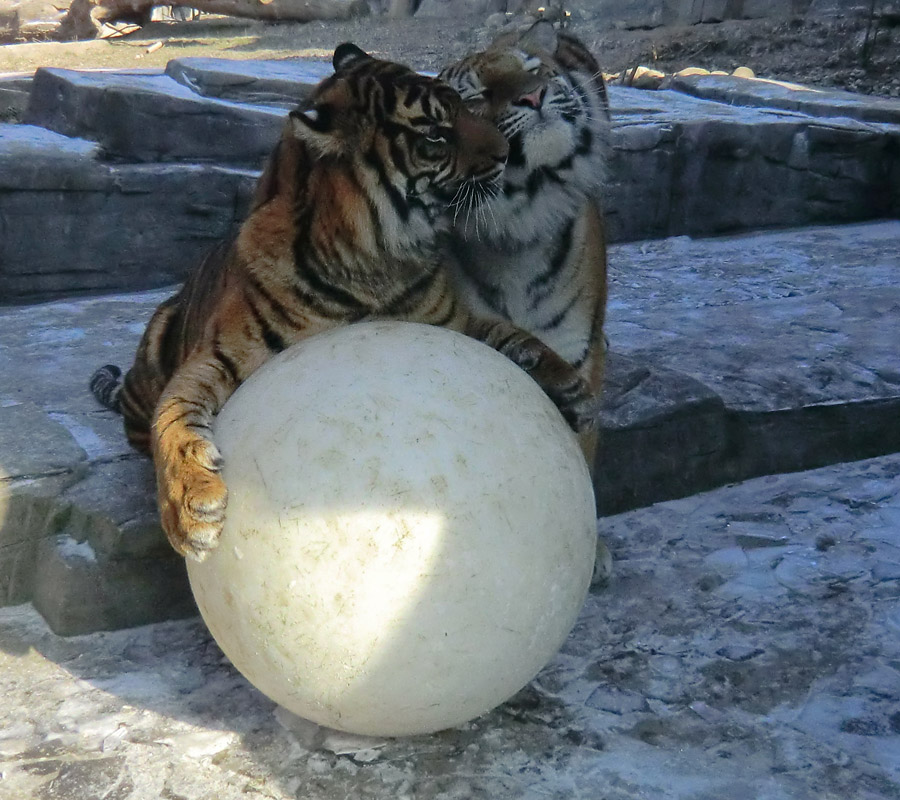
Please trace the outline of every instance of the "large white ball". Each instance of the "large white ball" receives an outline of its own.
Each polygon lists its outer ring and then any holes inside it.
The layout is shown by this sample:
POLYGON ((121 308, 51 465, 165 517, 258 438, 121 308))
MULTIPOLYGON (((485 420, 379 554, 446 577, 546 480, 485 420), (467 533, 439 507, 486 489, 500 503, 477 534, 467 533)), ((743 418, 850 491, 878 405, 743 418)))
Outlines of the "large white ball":
POLYGON ((224 477, 230 492, 225 528, 219 545, 204 563, 188 562, 190 581, 204 620, 226 655, 257 688, 288 709, 319 724, 359 734, 395 736, 430 732, 457 725, 493 708, 521 689, 553 656, 573 626, 589 586, 595 549, 596 525, 592 485, 577 440, 553 404, 527 374, 484 344, 444 329, 406 323, 378 322, 349 326, 300 342, 269 362, 240 387, 218 416, 214 435, 225 459, 224 477))

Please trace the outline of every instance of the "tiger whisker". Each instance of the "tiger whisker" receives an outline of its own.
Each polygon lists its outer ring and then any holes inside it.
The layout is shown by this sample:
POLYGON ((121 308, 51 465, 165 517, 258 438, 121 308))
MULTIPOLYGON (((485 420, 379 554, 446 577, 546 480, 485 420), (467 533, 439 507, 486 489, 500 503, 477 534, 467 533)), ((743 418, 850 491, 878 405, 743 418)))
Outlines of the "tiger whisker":
POLYGON ((467 207, 466 210, 466 215, 465 226, 468 230, 472 208, 471 195, 471 184, 466 183, 466 187, 465 202, 467 207))
POLYGON ((454 210, 453 223, 455 226, 461 207, 461 203, 460 196, 463 192, 466 183, 461 183, 449 204, 454 210))
POLYGON ((490 186, 487 189, 489 196, 486 202, 487 209, 490 213, 493 223, 494 230, 499 233, 500 229, 495 213, 494 213, 492 201, 498 197, 500 193, 500 187, 499 183, 495 183, 490 186))
POLYGON ((488 226, 486 206, 486 197, 483 189, 480 188, 479 193, 480 196, 478 200, 478 210, 479 214, 486 231, 488 226))
POLYGON ((483 199, 480 186, 476 184, 473 187, 472 198, 474 215, 475 215, 476 234, 480 232, 480 223, 484 214, 483 205, 483 199))

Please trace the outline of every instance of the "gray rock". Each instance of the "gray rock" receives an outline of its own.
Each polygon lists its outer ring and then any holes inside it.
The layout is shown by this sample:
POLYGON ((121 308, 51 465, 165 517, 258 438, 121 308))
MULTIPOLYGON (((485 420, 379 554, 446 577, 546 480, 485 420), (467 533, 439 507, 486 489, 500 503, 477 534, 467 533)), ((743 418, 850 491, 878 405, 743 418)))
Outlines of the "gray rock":
POLYGON ((226 236, 245 208, 257 173, 205 164, 119 165, 96 160, 97 144, 65 137, 34 126, 0 125, 0 226, 6 233, 0 240, 0 303, 29 301, 88 292, 146 288, 180 282, 206 250, 226 236))
POLYGON ((39 540, 59 530, 65 516, 65 510, 56 498, 68 486, 82 479, 88 470, 87 456, 68 430, 31 403, 23 402, 12 405, 0 405, 0 543, 0 604, 23 602, 31 597, 39 540))
MULTIPOLYGON (((87 458, 86 454, 68 430, 34 405, 28 402, 0 405, 0 451, 2 455, 0 466, 0 479, 4 486, 67 473, 73 473, 84 467, 87 458)), ((6 373, 7 378, 12 378, 11 373, 6 373)))
POLYGON ((183 562, 172 551, 161 532, 155 507, 154 480, 150 461, 130 451, 124 439, 120 420, 99 408, 87 391, 88 363, 112 360, 127 363, 148 314, 165 294, 152 295, 136 314, 132 298, 111 298, 8 310, 0 322, 0 370, 6 378, 0 389, 0 549, 0 604, 33 601, 56 631, 65 634, 130 626, 195 613, 185 578, 183 562), (35 328, 23 323, 39 321, 35 328))
POLYGON ((609 356, 601 416, 601 442, 595 467, 595 490, 598 508, 602 514, 613 514, 626 509, 648 504, 664 497, 678 497, 707 485, 716 469, 710 464, 710 454, 721 454, 727 445, 726 417, 722 399, 701 382, 685 375, 613 352, 609 356))
MULTIPOLYGON (((331 68, 325 63, 184 59, 171 62, 166 75, 151 71, 88 73, 51 69, 40 70, 34 80, 26 120, 55 132, 96 142, 97 147, 56 137, 39 143, 36 127, 5 133, 0 142, 0 164, 9 177, 0 177, 0 220, 12 234, 0 244, 0 283, 0 301, 43 298, 64 293, 157 286, 180 278, 210 240, 222 235, 242 212, 249 185, 280 131, 285 111, 331 68), (142 210, 150 205, 164 217, 148 230, 141 227, 142 210), (37 190, 47 217, 33 214, 37 190), (186 171, 177 174, 158 164, 180 163, 186 171), (240 172, 213 169, 212 164, 241 166, 240 172), (108 163, 112 160, 147 163, 142 172, 134 165, 108 163), (65 266, 58 264, 60 251, 69 254, 65 266), (172 197, 183 198, 184 206, 172 206, 172 197)), ((605 200, 611 241, 683 234, 697 235, 825 221, 848 221, 897 214, 900 208, 900 125, 862 119, 895 119, 900 103, 891 100, 823 99, 817 108, 851 109, 857 118, 824 118, 778 108, 784 90, 746 94, 741 88, 753 80, 719 86, 716 103, 675 91, 652 92, 611 86, 614 120, 610 174, 605 200)))
POLYGON ((818 89, 811 91, 806 87, 780 81, 757 78, 749 79, 728 76, 706 75, 674 76, 669 88, 706 100, 748 107, 780 109, 802 113, 807 115, 834 119, 844 117, 864 122, 900 124, 900 104, 887 98, 871 97, 846 91, 818 89))
MULTIPOLYGON (((650 376, 658 369, 667 370, 654 393, 673 392, 684 415, 629 427, 627 438, 641 443, 632 450, 604 416, 603 453, 596 464, 599 507, 612 512, 628 507, 621 494, 623 484, 641 492, 640 504, 685 493, 678 486, 705 487, 762 474, 803 469, 833 462, 900 450, 900 430, 894 421, 900 411, 900 385, 895 376, 900 295, 895 287, 897 222, 865 227, 872 237, 856 237, 861 228, 819 229, 697 242, 683 238, 614 248, 611 264, 611 305, 607 330, 614 353, 626 354, 636 376, 650 376), (695 386, 693 401, 684 394, 685 386, 695 386)), ((640 387, 637 377, 618 378, 617 356, 612 357, 606 406, 614 411, 630 382, 640 387)))
POLYGON ((31 601, 53 630, 60 635, 75 635, 101 630, 112 630, 142 625, 162 619, 183 618, 198 613, 188 584, 184 561, 171 550, 153 558, 133 558, 124 553, 114 557, 106 557, 96 552, 87 540, 81 542, 65 533, 42 539, 38 547, 33 591, 31 601))
POLYGON ((174 59, 168 63, 165 71, 166 75, 202 96, 253 104, 272 104, 293 107, 303 102, 318 83, 332 73, 331 64, 306 60, 286 61, 231 60, 216 58, 195 58, 174 59))
MULTIPOLYGON (((727 92, 721 102, 697 102, 672 90, 653 92, 614 86, 609 88, 614 119, 607 210, 612 240, 623 241, 656 236, 711 234, 763 226, 803 225, 821 221, 846 221, 892 215, 900 206, 900 160, 897 156, 900 126, 833 118, 827 120, 769 108, 762 94, 746 108, 730 105, 727 92)), ((900 103, 887 100, 884 107, 900 114, 900 103)), ((878 106, 871 113, 889 113, 878 106)))
POLYGON ((283 109, 249 104, 239 104, 202 96, 164 74, 146 71, 102 73, 42 68, 35 73, 28 109, 24 121, 68 136, 88 138, 98 142, 107 158, 141 162, 189 161, 221 162, 259 168, 279 137, 285 114, 283 109))
MULTIPOLYGON (((154 502, 154 482, 149 460, 131 456, 110 462, 87 454, 67 427, 27 401, 14 405, 0 405, 0 551, 0 605, 32 601, 55 631, 66 635, 138 625, 159 619, 191 615, 196 611, 187 583, 182 560, 174 554, 161 534, 154 502)), ((86 428, 66 416, 65 420, 82 439, 86 428)))

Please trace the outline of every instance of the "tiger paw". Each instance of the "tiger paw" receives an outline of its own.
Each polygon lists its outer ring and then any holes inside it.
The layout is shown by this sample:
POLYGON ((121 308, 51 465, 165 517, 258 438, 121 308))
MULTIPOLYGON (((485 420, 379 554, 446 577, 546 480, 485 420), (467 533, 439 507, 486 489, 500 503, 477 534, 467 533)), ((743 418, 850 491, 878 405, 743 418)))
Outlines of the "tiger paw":
POLYGON ((548 394, 572 429, 577 433, 583 433, 594 429, 598 423, 599 402, 588 383, 577 374, 573 380, 564 385, 555 387, 548 394))
POLYGON ((219 473, 221 459, 214 445, 204 441, 199 453, 176 464, 167 465, 163 473, 158 474, 158 498, 162 525, 173 548, 180 554, 198 561, 203 561, 218 544, 224 522, 227 499, 227 489, 219 473))
POLYGON ((613 562, 611 554, 608 547, 602 538, 598 538, 596 546, 594 566, 590 585, 592 589, 600 590, 607 587, 611 580, 613 572, 613 562))
POLYGON ((593 429, 597 426, 598 400, 591 387, 572 365, 533 337, 528 337, 514 350, 507 348, 500 351, 529 373, 555 404, 572 429, 577 433, 583 433, 593 429))

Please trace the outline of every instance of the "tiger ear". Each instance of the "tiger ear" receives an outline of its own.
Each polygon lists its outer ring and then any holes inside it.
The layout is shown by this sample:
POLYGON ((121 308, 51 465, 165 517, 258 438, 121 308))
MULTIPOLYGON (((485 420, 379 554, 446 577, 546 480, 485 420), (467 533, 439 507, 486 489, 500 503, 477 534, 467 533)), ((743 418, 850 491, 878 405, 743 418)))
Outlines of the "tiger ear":
POLYGON ((372 60, 371 56, 353 43, 346 42, 339 45, 334 52, 332 62, 335 71, 340 71, 348 68, 354 64, 366 60, 372 60))
POLYGON ((290 112, 289 117, 290 130, 294 137, 305 143, 315 153, 319 155, 343 153, 346 149, 352 134, 352 128, 347 113, 352 101, 351 92, 345 79, 333 77, 327 81, 306 106, 302 106, 290 112))
POLYGON ((521 46, 528 50, 541 50, 552 55, 556 52, 558 45, 558 39, 557 32, 551 21, 547 20, 538 20, 526 31, 521 36, 519 40, 521 46))

